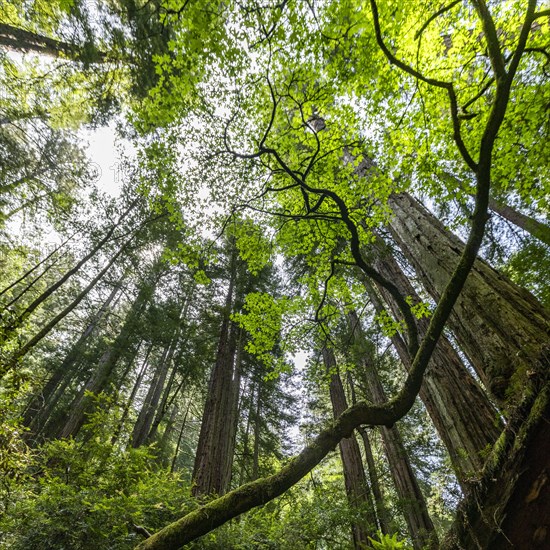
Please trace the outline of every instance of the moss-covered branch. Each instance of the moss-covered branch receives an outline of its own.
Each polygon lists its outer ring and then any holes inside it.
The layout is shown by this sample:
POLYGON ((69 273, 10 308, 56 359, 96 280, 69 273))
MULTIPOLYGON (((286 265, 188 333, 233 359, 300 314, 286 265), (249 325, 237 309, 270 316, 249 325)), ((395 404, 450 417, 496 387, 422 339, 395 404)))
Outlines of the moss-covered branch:
MULTIPOLYGON (((244 512, 266 503, 280 495, 299 481, 331 451, 336 447, 341 439, 349 436, 356 427, 364 424, 387 425, 393 424, 402 411, 395 408, 393 401, 382 405, 375 405, 364 402, 360 402, 346 410, 340 417, 318 435, 316 439, 276 474, 246 484, 186 515, 139 544, 137 548, 141 550, 175 550, 221 525, 244 512)), ((414 396, 408 401, 411 407, 414 400, 414 396)))

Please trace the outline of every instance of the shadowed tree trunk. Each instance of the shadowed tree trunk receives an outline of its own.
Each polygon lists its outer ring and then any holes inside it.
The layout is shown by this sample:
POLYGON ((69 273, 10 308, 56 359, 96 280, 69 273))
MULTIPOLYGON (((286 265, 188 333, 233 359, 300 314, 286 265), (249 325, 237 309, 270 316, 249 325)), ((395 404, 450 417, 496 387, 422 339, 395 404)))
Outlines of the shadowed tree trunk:
POLYGON ((234 305, 238 274, 236 252, 234 249, 231 254, 230 277, 221 324, 216 360, 211 373, 206 401, 203 414, 193 473, 193 495, 224 494, 229 488, 233 457, 236 417, 235 397, 239 392, 240 377, 235 368, 235 362, 238 344, 237 328, 230 318, 234 305))
MULTIPOLYGON (((549 338, 549 328, 548 313, 530 293, 518 287, 482 260, 477 259, 455 304, 448 325, 485 386, 501 401, 505 401, 513 382, 514 375, 518 374, 518 383, 531 371, 535 372, 547 369, 550 363, 548 346, 549 338)), ((429 212, 408 194, 397 194, 390 197, 389 204, 394 214, 390 224, 392 234, 413 266, 423 285, 435 300, 439 300, 464 248, 463 242, 450 232, 429 212)))
MULTIPOLYGON (((391 427, 382 426, 380 430, 386 456, 388 460, 390 472, 399 498, 401 508, 405 517, 414 548, 420 550, 437 540, 434 526, 428 512, 426 502, 419 486, 411 465, 398 428, 395 424, 391 427)), ((358 374, 364 378, 367 396, 373 403, 382 404, 388 401, 377 372, 373 357, 371 344, 366 340, 359 323, 359 319, 355 311, 349 311, 348 316, 349 323, 352 331, 356 357, 360 361, 358 374)))
MULTIPOLYGON (((545 244, 550 245, 550 226, 521 212, 496 198, 489 197, 489 208, 503 218, 531 235, 545 244)), ((459 186, 472 196, 471 191, 463 181, 449 172, 443 171, 439 176, 449 181, 454 185, 459 186)))
POLYGON ((129 413, 131 406, 140 387, 145 373, 148 366, 149 357, 154 345, 150 344, 143 360, 141 368, 137 376, 131 392, 124 406, 121 416, 111 440, 113 444, 119 437, 129 413))
MULTIPOLYGON (((365 427, 361 426, 356 429, 362 438, 370 483, 376 508, 376 513, 382 534, 388 534, 391 532, 390 527, 390 520, 379 481, 369 436, 365 427)), ((351 394, 352 400, 352 404, 357 404, 355 386, 351 372, 347 372, 347 379, 351 394)))
MULTIPOLYGON (((361 508, 364 512, 364 521, 360 523, 352 522, 352 533, 355 548, 360 549, 366 547, 369 543, 368 537, 375 535, 377 528, 377 520, 374 510, 374 505, 365 474, 360 450, 354 432, 350 437, 341 440, 339 445, 342 462, 346 492, 350 508, 361 508)), ((337 372, 331 375, 330 384, 330 396, 334 419, 348 408, 346 397, 340 376, 337 372)), ((337 367, 333 351, 324 346, 322 352, 326 373, 334 372, 337 367)))
POLYGON ((174 347, 176 343, 174 339, 172 342, 165 347, 160 360, 155 370, 146 396, 132 432, 131 443, 132 448, 136 448, 144 444, 150 429, 157 409, 171 361, 174 347))
POLYGON ((69 383, 78 360, 84 349, 90 336, 97 327, 99 323, 107 313, 120 292, 123 278, 121 278, 113 287, 111 292, 99 310, 94 316, 86 328, 60 365, 54 371, 41 391, 35 395, 27 407, 23 417, 23 423, 30 428, 29 434, 39 433, 50 415, 57 402, 54 396, 58 393, 57 391, 64 378, 69 383))
MULTIPOLYGON (((421 388, 420 396, 440 436, 448 451, 459 482, 466 491, 468 479, 477 478, 484 464, 483 452, 493 445, 501 431, 502 427, 498 414, 481 388, 467 369, 448 339, 442 334, 434 351, 421 388)), ((403 295, 410 296, 415 304, 420 302, 419 296, 391 254, 390 250, 381 243, 376 246, 376 256, 374 262, 378 270, 395 284, 403 295)), ((397 332, 390 338, 406 370, 410 370, 411 362, 406 343, 397 332)), ((396 318, 401 318, 399 309, 387 291, 379 286, 378 289, 396 318)), ((366 282, 365 287, 376 310, 380 312, 383 308, 380 298, 370 283, 366 282)), ((417 321, 419 333, 421 337, 425 334, 429 321, 426 317, 417 321)))
POLYGON ((37 54, 58 58, 66 58, 76 61, 85 61, 88 63, 106 62, 109 58, 102 52, 79 45, 70 43, 44 36, 39 34, 6 24, 0 24, 0 47, 23 53, 31 52, 37 54))
POLYGON ((135 323, 149 300, 160 277, 159 273, 155 275, 155 280, 152 284, 143 283, 127 315, 123 326, 112 345, 102 355, 97 366, 72 404, 66 421, 58 436, 62 438, 76 435, 84 422, 86 413, 93 402, 88 394, 98 394, 104 389, 120 358, 129 346, 135 323))
POLYGON ((14 354, 14 360, 22 357, 27 353, 46 336, 48 335, 51 330, 70 313, 75 309, 75 308, 89 293, 103 277, 129 245, 130 241, 129 239, 112 257, 104 267, 89 283, 77 296, 73 301, 69 304, 57 315, 52 319, 36 334, 18 350, 14 354))

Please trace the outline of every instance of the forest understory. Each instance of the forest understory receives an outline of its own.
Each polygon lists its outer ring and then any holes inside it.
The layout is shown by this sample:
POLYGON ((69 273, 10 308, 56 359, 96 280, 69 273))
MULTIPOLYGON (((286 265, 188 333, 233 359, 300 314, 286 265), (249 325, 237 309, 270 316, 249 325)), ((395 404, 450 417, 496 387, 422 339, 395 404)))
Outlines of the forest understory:
POLYGON ((550 13, 545 0, 365 0, 1 0, 0 5, 0 550, 175 550, 179 549, 366 550, 542 550, 550 548, 550 13))

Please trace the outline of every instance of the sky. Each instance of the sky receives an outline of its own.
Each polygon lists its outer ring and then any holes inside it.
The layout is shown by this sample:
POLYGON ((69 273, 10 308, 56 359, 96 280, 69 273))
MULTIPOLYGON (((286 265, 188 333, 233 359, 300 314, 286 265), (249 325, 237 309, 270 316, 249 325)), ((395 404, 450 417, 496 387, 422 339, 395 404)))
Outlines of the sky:
POLYGON ((127 154, 131 154, 131 146, 128 142, 117 139, 115 125, 114 123, 108 126, 102 127, 92 130, 86 130, 82 131, 82 137, 88 144, 87 153, 90 160, 96 185, 103 191, 114 197, 118 196, 124 179, 124 172, 122 168, 121 157, 121 152, 127 154))

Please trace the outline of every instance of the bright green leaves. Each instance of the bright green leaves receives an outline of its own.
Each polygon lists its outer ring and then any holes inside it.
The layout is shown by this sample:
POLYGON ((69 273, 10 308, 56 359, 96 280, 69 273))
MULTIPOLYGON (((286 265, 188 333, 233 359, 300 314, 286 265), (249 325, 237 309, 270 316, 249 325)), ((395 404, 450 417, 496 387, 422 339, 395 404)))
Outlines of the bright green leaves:
POLYGON ((247 264, 248 269, 252 275, 256 275, 270 262, 272 253, 272 248, 266 238, 265 229, 258 224, 249 219, 244 219, 231 226, 231 233, 236 237, 236 245, 239 251, 239 255, 247 264))
POLYGON ((238 322, 249 334, 250 338, 246 345, 246 350, 261 360, 264 364, 272 369, 273 376, 277 376, 288 369, 288 365, 282 361, 277 361, 272 352, 279 339, 282 325, 282 319, 287 309, 289 302, 287 298, 281 298, 277 299, 267 293, 253 292, 246 296, 242 313, 237 313, 232 316, 234 321, 238 322))

